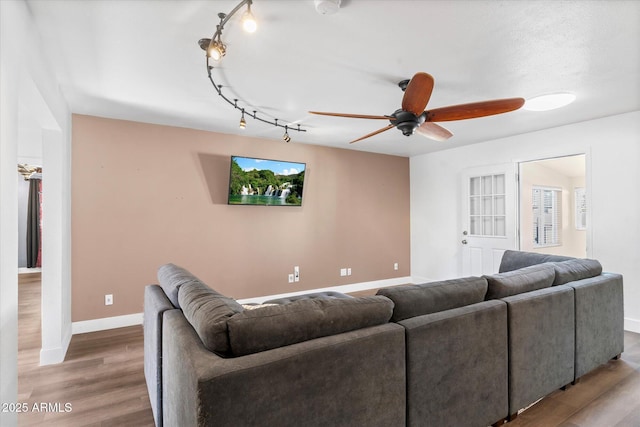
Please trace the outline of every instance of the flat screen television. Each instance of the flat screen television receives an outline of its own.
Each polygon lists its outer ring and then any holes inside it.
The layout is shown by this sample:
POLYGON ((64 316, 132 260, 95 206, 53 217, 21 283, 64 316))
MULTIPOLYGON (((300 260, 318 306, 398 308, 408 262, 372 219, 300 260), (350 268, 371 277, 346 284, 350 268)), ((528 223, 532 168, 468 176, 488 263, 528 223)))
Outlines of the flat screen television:
POLYGON ((280 206, 301 206, 302 204, 306 164, 278 160, 274 160, 236 156, 232 156, 231 160, 228 199, 228 205, 257 205, 280 206))

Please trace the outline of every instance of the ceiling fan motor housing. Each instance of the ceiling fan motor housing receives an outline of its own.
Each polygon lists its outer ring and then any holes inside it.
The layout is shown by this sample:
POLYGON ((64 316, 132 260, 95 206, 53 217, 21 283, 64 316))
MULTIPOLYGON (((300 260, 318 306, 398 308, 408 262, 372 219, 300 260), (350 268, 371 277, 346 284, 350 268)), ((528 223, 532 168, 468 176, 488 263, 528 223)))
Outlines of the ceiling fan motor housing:
POLYGON ((424 113, 418 116, 411 112, 400 109, 395 111, 392 115, 393 119, 389 122, 394 125, 402 131, 403 135, 408 136, 412 135, 417 127, 421 125, 425 121, 426 117, 424 113))

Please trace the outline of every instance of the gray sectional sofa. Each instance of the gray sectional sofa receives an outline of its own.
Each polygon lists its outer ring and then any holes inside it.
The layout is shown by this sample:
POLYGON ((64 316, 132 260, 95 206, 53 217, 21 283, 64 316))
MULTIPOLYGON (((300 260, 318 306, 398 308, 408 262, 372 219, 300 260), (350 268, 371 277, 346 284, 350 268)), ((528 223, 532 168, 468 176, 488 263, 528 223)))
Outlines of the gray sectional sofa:
POLYGON ((213 290, 187 271, 170 263, 158 269, 159 284, 145 287, 144 335, 145 339, 145 374, 156 425, 173 426, 478 426, 497 425, 516 416, 518 411, 557 389, 575 382, 584 374, 623 352, 622 276, 604 272, 597 261, 506 250, 498 274, 379 289, 377 296, 355 298, 332 292, 272 301, 261 305, 243 306, 213 290))
POLYGON ((156 425, 183 427, 199 426, 400 426, 405 424, 406 376, 404 330, 400 325, 389 322, 394 304, 385 297, 342 298, 329 294, 278 304, 276 300, 263 306, 243 306, 209 288, 184 269, 171 264, 160 267, 158 276, 160 285, 146 286, 144 324, 145 346, 145 373, 156 425))

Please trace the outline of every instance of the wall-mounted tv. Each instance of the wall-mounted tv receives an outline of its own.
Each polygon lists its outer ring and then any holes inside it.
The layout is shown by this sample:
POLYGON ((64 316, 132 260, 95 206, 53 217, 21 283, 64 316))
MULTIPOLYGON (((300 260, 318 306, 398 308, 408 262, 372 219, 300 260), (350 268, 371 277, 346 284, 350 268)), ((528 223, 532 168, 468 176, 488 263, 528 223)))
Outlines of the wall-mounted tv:
POLYGON ((302 163, 236 156, 232 156, 231 161, 228 200, 228 204, 237 205, 300 206, 302 202, 306 164, 302 163))

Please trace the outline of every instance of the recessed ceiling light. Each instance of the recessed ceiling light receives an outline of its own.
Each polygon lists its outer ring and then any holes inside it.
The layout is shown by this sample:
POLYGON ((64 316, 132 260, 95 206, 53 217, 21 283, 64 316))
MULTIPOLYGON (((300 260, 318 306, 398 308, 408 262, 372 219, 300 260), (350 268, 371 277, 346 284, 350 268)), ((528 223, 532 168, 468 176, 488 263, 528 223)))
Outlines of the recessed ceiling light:
POLYGON ((547 111, 563 107, 573 102, 576 98, 575 94, 567 93, 554 93, 552 94, 542 95, 527 100, 522 108, 526 110, 535 111, 547 111))

